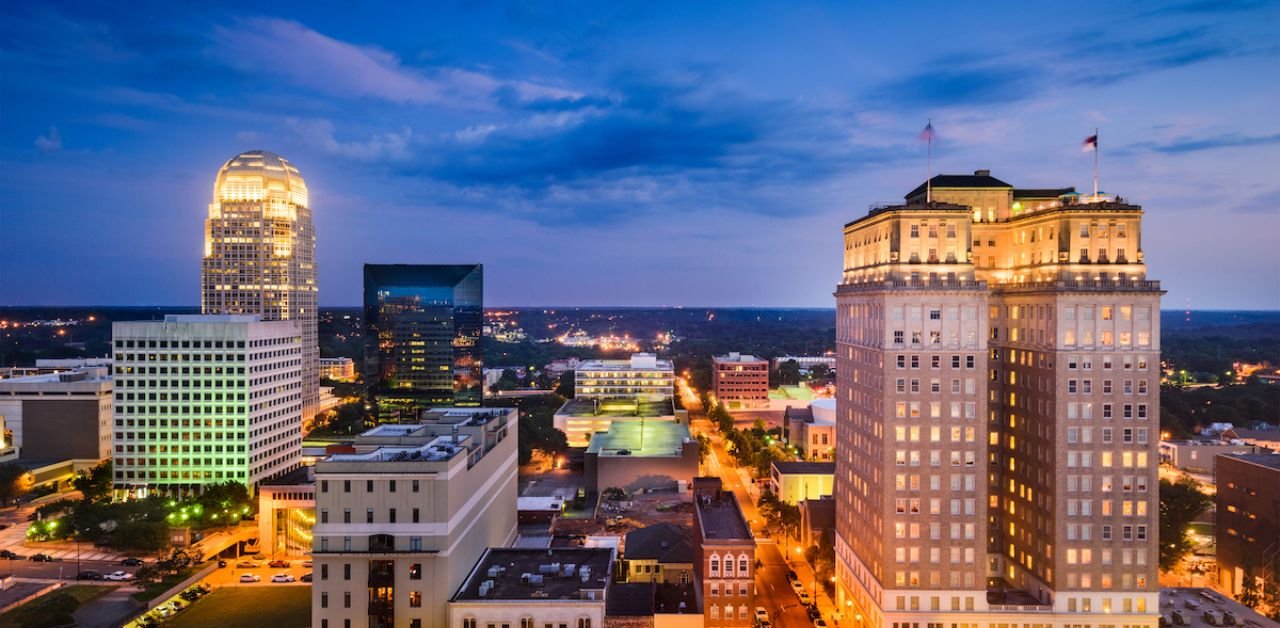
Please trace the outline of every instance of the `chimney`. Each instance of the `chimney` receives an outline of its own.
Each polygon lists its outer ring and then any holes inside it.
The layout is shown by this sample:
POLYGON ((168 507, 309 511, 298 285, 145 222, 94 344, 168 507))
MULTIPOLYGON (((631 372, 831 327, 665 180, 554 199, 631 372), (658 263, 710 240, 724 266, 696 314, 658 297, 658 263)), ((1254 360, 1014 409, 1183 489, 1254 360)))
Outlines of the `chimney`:
POLYGON ((991 172, 989 169, 979 169, 974 172, 975 176, 990 176, 991 172))

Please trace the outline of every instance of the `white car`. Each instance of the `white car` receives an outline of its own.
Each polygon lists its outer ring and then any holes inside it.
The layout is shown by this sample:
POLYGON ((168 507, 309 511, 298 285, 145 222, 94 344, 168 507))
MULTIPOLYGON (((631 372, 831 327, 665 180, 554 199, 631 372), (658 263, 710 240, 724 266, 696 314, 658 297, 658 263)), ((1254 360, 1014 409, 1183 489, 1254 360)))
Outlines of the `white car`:
POLYGON ((103 576, 104 580, 119 581, 127 581, 133 579, 135 575, 122 571, 116 571, 103 576))
POLYGON ((755 610, 755 617, 758 622, 766 622, 770 619, 767 610, 763 607, 757 606, 755 610))
POLYGON ((794 591, 798 594, 805 590, 805 586, 798 580, 792 580, 790 584, 794 591))
POLYGON ((261 581, 261 577, 256 574, 242 574, 239 578, 240 583, 256 583, 261 581))
POLYGON ((271 576, 271 582, 276 583, 287 583, 296 582, 296 578, 289 574, 285 573, 282 573, 271 576))
POLYGON ((807 606, 813 603, 813 601, 810 595, 807 591, 798 591, 797 593, 800 601, 803 605, 807 606))

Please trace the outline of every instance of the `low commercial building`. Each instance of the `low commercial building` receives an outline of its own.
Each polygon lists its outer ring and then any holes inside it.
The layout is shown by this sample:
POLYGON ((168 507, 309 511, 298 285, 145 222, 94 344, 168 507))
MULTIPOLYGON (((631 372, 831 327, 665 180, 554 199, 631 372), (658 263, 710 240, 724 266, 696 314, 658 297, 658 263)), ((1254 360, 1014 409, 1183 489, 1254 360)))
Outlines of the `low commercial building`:
POLYGON ((687 425, 667 420, 651 421, 624 421, 613 423, 607 432, 594 434, 585 452, 584 459, 584 474, 588 492, 598 492, 613 487, 632 490, 682 488, 698 474, 700 444, 691 435, 687 425))
POLYGON ((643 421, 648 422, 671 422, 688 423, 688 413, 684 410, 676 410, 671 399, 654 400, 575 398, 566 401, 553 417, 553 426, 565 433, 570 448, 580 448, 589 446, 593 434, 607 432, 615 422, 643 421))
POLYGON ((355 361, 347 357, 334 357, 332 358, 320 358, 319 361, 321 379, 343 382, 353 382, 356 378, 355 361))
POLYGON ((263 321, 257 315, 166 315, 162 321, 114 322, 112 329, 115 386, 113 466, 116 492, 139 497, 148 493, 187 494, 200 491, 205 484, 236 481, 250 486, 300 467, 304 353, 302 324, 295 320, 263 321))
POLYGON ((1226 441, 1216 438, 1211 439, 1162 441, 1158 445, 1162 461, 1189 473, 1213 476, 1215 462, 1218 456, 1226 454, 1249 454, 1265 452, 1254 445, 1246 444, 1242 441, 1226 441))
POLYGON ((753 625, 756 590, 754 580, 755 558, 755 540, 733 493, 724 490, 719 477, 701 477, 694 480, 695 511, 694 515, 695 573, 701 583, 704 606, 704 625, 709 627, 732 626, 745 628, 753 625))
POLYGON ((484 628, 502 626, 532 628, 550 625, 577 628, 599 628, 605 625, 606 602, 610 592, 615 554, 612 548, 575 548, 529 549, 495 547, 486 550, 449 602, 447 623, 433 624, 465 628, 484 628))
POLYGON ((22 459, 50 464, 67 460, 88 461, 91 465, 111 458, 113 397, 113 383, 109 362, 103 366, 77 366, 70 369, 0 380, 0 460, 22 459))
POLYGON ((300 557, 311 553, 313 546, 313 529, 316 522, 316 504, 314 468, 310 466, 303 466, 281 476, 260 482, 258 486, 258 514, 259 548, 273 557, 300 557))
POLYGON ((641 582, 637 583, 613 583, 606 605, 606 628, 703 628, 703 616, 697 595, 696 585, 692 582, 687 584, 641 582))
POLYGON ((671 360, 659 359, 653 353, 636 353, 628 360, 601 359, 583 361, 575 370, 575 399, 632 399, 642 401, 656 401, 673 398, 674 392, 674 368, 671 360))
POLYGON ((835 428, 835 399, 815 399, 806 408, 789 407, 784 410, 784 437, 788 444, 793 446, 805 460, 818 461, 833 461, 836 441, 835 428))
POLYGON ((693 582, 695 556, 689 537, 689 531, 672 523, 661 523, 634 530, 626 534, 623 549, 623 577, 629 583, 648 582, 687 584, 693 582))
POLYGON ((512 408, 451 408, 424 410, 422 424, 383 424, 356 437, 350 453, 334 453, 315 463, 317 522, 313 530, 313 558, 315 565, 311 615, 319 628, 362 628, 368 626, 408 626, 414 628, 462 624, 448 623, 447 592, 456 590, 488 547, 508 545, 516 536, 517 411, 512 408))
POLYGON ((1264 577, 1265 561, 1280 551, 1280 454, 1226 454, 1218 456, 1216 463, 1215 530, 1217 546, 1218 583, 1234 596, 1240 594, 1245 577, 1264 577))
POLYGON ((799 502, 800 522, 799 538, 801 545, 805 547, 819 545, 823 538, 833 539, 835 527, 835 504, 834 499, 828 497, 817 499, 807 499, 799 502))
POLYGON ((769 361, 754 356, 732 352, 724 356, 713 356, 713 395, 730 409, 745 409, 765 407, 769 405, 769 361))
POLYGON ((836 368, 836 357, 824 355, 822 356, 780 356, 773 359, 773 368, 776 369, 788 362, 793 361, 803 370, 812 370, 813 367, 820 365, 824 366, 833 372, 836 368))
POLYGON ((770 471, 770 488, 780 501, 794 505, 804 500, 832 496, 834 483, 835 462, 782 462, 774 461, 770 471))

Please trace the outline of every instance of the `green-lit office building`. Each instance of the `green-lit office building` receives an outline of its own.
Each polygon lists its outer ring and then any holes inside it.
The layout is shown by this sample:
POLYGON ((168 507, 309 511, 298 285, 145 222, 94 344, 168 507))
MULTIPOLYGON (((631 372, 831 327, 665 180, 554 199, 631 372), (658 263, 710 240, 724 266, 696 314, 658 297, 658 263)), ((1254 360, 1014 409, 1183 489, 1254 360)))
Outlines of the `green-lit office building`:
POLYGON ((365 378, 379 419, 385 421, 411 421, 424 409, 443 405, 480 406, 483 393, 482 352, 483 306, 483 273, 481 265, 388 265, 366 264, 364 268, 365 346, 365 378))

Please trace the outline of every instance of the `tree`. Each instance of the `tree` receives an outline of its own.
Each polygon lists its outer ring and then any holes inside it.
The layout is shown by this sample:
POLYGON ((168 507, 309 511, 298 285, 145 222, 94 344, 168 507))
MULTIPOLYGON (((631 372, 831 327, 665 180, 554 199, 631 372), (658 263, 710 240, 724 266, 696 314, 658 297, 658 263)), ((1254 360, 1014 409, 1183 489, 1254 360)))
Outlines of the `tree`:
POLYGON ((1242 570, 1241 590, 1237 597, 1238 601, 1245 606, 1251 608, 1256 608, 1262 600, 1262 593, 1258 583, 1257 573, 1258 569, 1256 558, 1250 553, 1245 553, 1241 566, 1242 570))
POLYGON ((571 370, 565 372, 559 377, 559 382, 555 389, 555 394, 565 398, 570 399, 574 397, 576 384, 575 371, 571 370))
POLYGON ((31 490, 34 486, 34 477, 24 468, 16 462, 0 463, 0 505, 8 505, 31 490))
POLYGON ((798 385, 800 381, 800 368, 798 363, 794 360, 788 360, 778 366, 776 378, 778 385, 798 385))
POLYGON ((710 438, 704 433, 700 433, 696 435, 699 445, 699 464, 703 463, 710 452, 711 446, 710 438))
POLYGON ((1185 555, 1191 551, 1192 545, 1187 533, 1187 526, 1210 505, 1210 498, 1200 491, 1199 483, 1187 476, 1175 483, 1164 480, 1160 480, 1160 509, 1159 534, 1160 550, 1159 565, 1162 570, 1168 571, 1173 569, 1185 555))
POLYGON ((81 492, 87 501, 99 501, 109 497, 113 483, 112 462, 107 460, 86 471, 79 472, 72 481, 73 487, 81 492))

